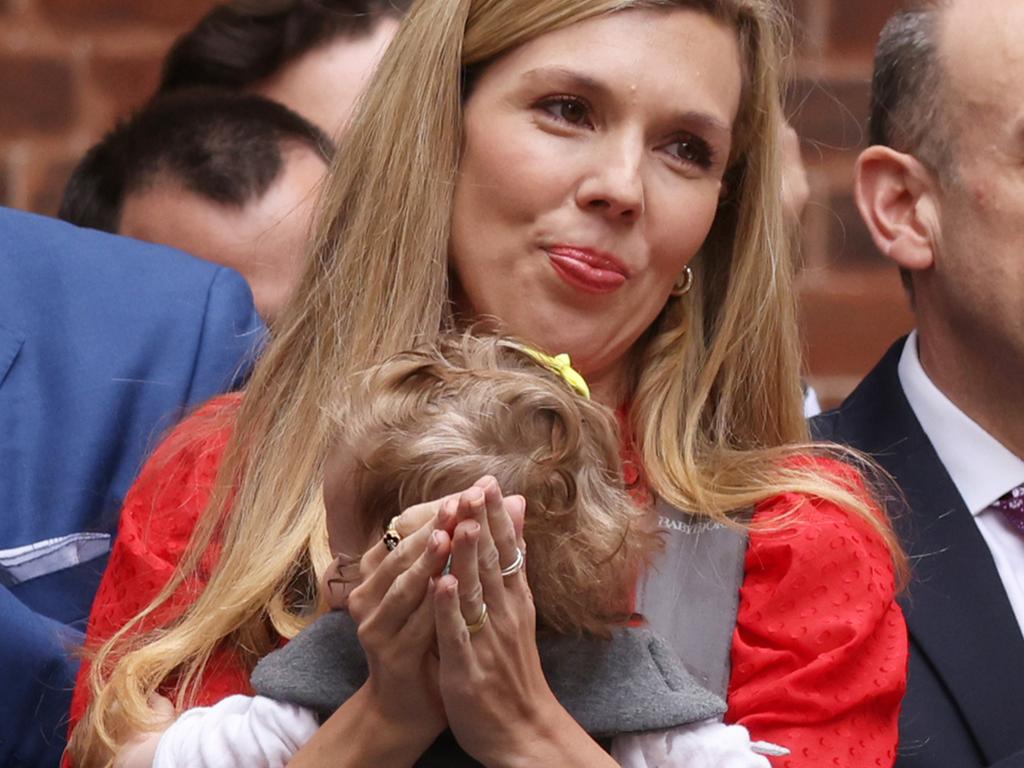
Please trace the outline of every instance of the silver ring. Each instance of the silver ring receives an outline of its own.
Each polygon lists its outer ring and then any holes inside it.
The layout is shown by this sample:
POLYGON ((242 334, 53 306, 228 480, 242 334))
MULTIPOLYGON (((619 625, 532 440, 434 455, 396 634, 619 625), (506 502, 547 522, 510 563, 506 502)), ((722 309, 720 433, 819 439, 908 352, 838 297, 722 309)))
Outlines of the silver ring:
POLYGON ((508 566, 500 571, 501 577, 506 577, 514 575, 522 569, 525 563, 525 556, 523 550, 517 546, 516 551, 516 555, 513 562, 508 566))

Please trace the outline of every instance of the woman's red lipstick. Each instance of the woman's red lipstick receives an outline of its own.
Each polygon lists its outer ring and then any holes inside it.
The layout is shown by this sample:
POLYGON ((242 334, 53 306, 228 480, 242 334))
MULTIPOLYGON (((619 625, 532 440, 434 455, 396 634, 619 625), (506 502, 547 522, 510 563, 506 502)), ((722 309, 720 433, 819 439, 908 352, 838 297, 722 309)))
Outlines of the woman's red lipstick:
POLYGON ((561 245, 545 248, 553 268, 562 279, 574 287, 589 293, 602 294, 614 292, 625 283, 629 276, 625 267, 609 255, 591 249, 561 245))

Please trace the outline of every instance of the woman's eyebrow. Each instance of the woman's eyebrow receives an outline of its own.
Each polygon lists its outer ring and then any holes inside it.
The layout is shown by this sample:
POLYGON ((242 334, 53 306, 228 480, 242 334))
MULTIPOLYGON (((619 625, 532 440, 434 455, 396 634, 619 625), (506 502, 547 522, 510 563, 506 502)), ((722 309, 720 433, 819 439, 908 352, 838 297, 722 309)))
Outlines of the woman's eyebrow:
MULTIPOLYGON (((531 81, 541 79, 557 81, 562 86, 587 92, 603 98, 611 98, 614 94, 613 89, 603 81, 573 69, 561 66, 547 66, 529 70, 523 74, 523 79, 531 81)), ((732 126, 711 113, 698 110, 681 110, 668 117, 673 122, 693 126, 698 129, 705 129, 729 140, 732 134, 732 126)))
POLYGON ((549 79, 554 79, 567 86, 589 91, 602 96, 612 96, 612 90, 607 84, 593 77, 567 67, 559 66, 547 66, 531 69, 524 73, 523 78, 528 80, 549 79))

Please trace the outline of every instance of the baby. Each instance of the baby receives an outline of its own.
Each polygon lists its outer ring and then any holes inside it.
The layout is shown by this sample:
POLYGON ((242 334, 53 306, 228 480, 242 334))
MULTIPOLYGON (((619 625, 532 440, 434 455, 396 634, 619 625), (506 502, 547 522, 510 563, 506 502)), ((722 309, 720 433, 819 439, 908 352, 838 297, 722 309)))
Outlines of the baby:
MULTIPOLYGON (((563 356, 553 358, 509 339, 463 335, 446 336, 436 345, 400 354, 361 375, 343 394, 336 409, 337 447, 326 462, 324 495, 329 543, 337 557, 324 575, 322 589, 327 606, 338 612, 358 577, 358 555, 380 540, 393 516, 412 505, 462 491, 486 474, 496 478, 504 494, 521 494, 526 500, 525 531, 527 577, 536 602, 542 663, 553 689, 574 716, 573 705, 560 695, 560 684, 576 698, 584 715, 630 704, 628 687, 636 683, 632 711, 645 709, 652 690, 664 689, 669 710, 685 692, 687 712, 707 710, 697 721, 669 720, 680 725, 670 730, 635 724, 596 735, 612 736, 612 753, 621 764, 637 768, 682 765, 709 768, 725 758, 738 768, 767 768, 769 762, 752 750, 746 730, 713 722, 725 707, 691 681, 642 678, 669 662, 649 632, 637 637, 624 629, 638 572, 659 543, 642 510, 634 504, 622 480, 619 437, 613 412, 590 399, 586 383, 563 356), (589 689, 578 682, 603 665, 621 674, 614 685, 597 677, 589 689), (631 665, 649 661, 643 671, 633 673, 631 665)), ((341 647, 360 654, 351 618, 332 612, 261 663, 252 679, 260 697, 233 696, 212 707, 186 711, 159 740, 153 766, 212 765, 283 766, 342 700, 352 671, 331 677, 341 647), (275 684, 280 679, 316 681, 340 700, 318 701, 307 683, 275 684)))
POLYGON ((658 540, 623 486, 617 425, 612 411, 590 399, 584 380, 561 358, 551 358, 507 339, 466 335, 448 337, 435 347, 401 354, 363 375, 348 391, 337 411, 338 448, 328 460, 324 493, 330 546, 339 555, 326 580, 325 596, 339 608, 349 579, 337 570, 351 570, 352 553, 361 552, 380 539, 391 517, 412 505, 462 491, 487 474, 495 477, 504 493, 524 496, 526 503, 525 535, 529 582, 535 598, 540 628, 562 633, 584 632, 604 636, 628 617, 635 577, 658 540))

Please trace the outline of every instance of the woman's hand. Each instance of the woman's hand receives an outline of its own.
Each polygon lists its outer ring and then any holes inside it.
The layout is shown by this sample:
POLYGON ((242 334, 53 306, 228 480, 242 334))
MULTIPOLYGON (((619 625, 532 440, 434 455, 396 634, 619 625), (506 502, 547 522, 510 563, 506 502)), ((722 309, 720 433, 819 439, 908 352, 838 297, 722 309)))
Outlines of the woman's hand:
POLYGON ((422 734, 423 749, 445 729, 446 720, 437 685, 437 659, 435 652, 432 594, 434 578, 440 574, 449 558, 451 540, 448 532, 454 525, 455 499, 445 499, 431 510, 422 505, 410 509, 394 522, 402 540, 390 553, 381 541, 363 556, 361 567, 367 574, 348 596, 348 610, 358 626, 358 638, 367 657, 369 672, 365 693, 384 719, 405 725, 414 733, 422 734), (432 511, 432 522, 422 523, 422 517, 432 511))
POLYGON ((543 675, 536 643, 536 615, 524 567, 504 578, 500 572, 516 563, 517 550, 525 547, 521 534, 525 503, 520 496, 504 500, 495 478, 484 478, 458 499, 458 522, 452 540, 452 573, 438 580, 434 593, 435 617, 440 659, 439 686, 450 728, 463 749, 486 766, 543 765, 615 765, 605 752, 583 732, 556 700, 543 675))
POLYGON ((322 725, 312 739, 304 745, 288 763, 295 768, 355 768, 412 765, 447 725, 438 689, 432 597, 434 578, 445 567, 450 551, 450 531, 455 525, 455 505, 442 500, 409 508, 393 522, 401 540, 392 552, 379 541, 359 561, 357 577, 346 576, 344 601, 357 626, 358 637, 367 658, 370 673, 367 682, 322 725))

